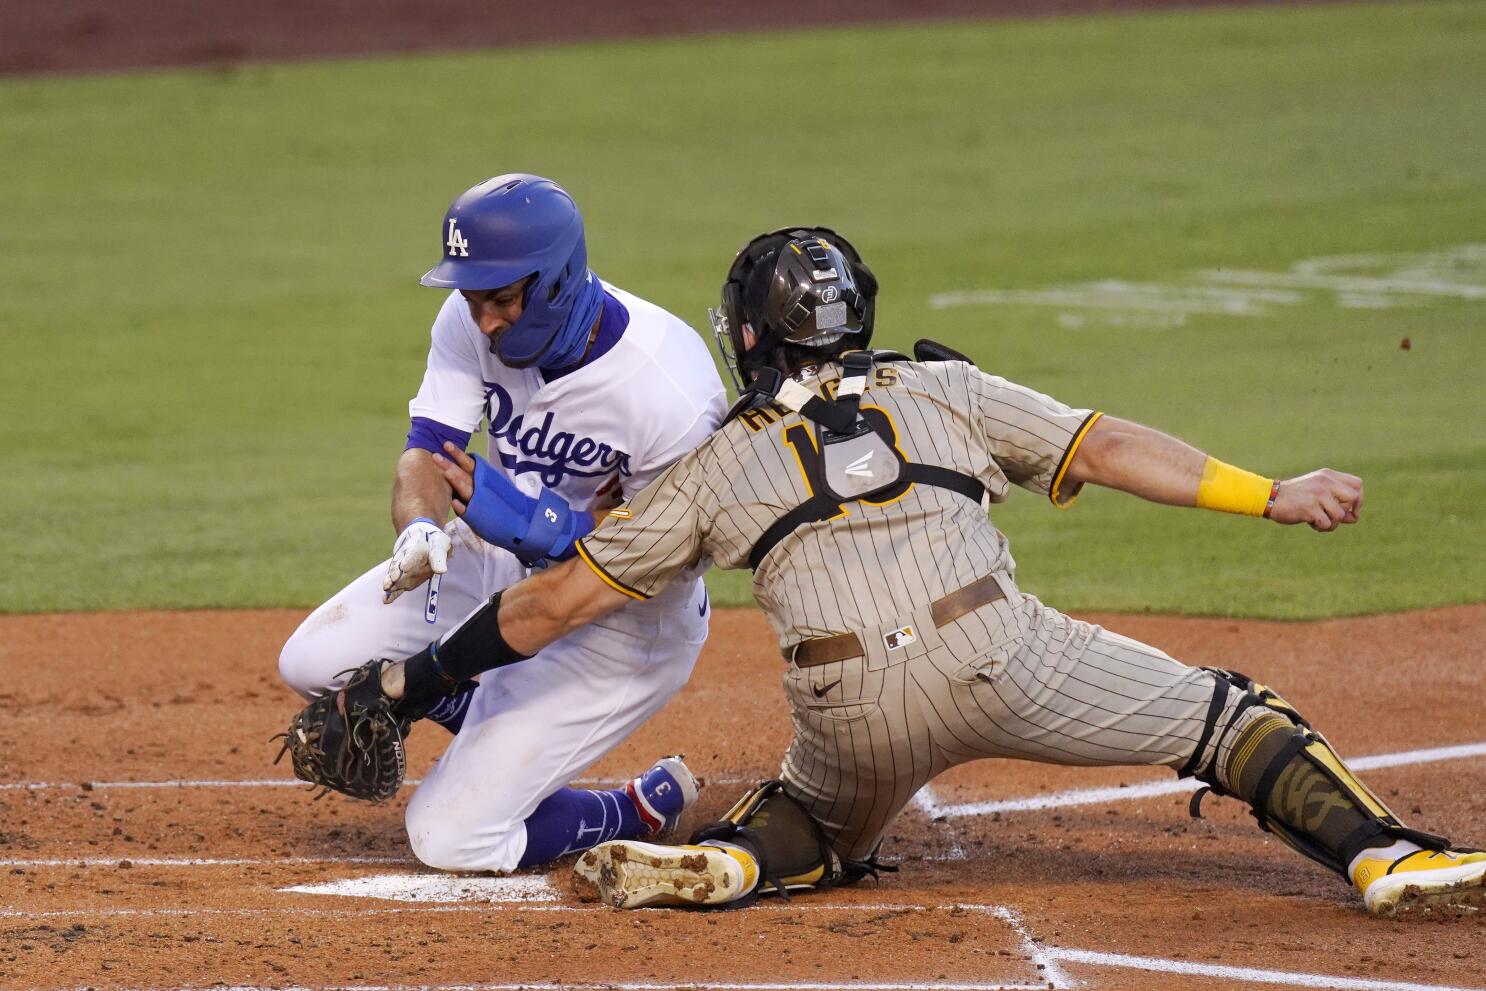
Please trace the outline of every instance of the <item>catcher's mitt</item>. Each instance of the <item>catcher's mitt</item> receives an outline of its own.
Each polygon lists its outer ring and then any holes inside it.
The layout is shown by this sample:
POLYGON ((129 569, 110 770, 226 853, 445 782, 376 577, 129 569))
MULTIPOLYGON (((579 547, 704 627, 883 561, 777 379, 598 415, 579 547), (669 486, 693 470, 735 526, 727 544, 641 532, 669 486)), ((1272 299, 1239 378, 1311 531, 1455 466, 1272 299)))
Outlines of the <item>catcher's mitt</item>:
POLYGON ((343 686, 312 701, 292 719, 287 732, 274 738, 284 741, 275 763, 289 752, 295 774, 301 780, 357 798, 380 802, 392 798, 402 783, 406 769, 404 742, 412 721, 395 710, 396 702, 385 695, 381 687, 382 660, 374 660, 352 670, 343 686))

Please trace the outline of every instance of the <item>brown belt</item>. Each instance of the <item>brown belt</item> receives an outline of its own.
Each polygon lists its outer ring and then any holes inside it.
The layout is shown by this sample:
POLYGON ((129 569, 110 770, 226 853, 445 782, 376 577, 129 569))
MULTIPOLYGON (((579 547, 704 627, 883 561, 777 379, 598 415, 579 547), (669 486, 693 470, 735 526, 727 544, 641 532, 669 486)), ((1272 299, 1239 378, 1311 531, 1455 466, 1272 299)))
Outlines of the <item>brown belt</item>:
MULTIPOLYGON (((986 604, 1004 598, 1005 593, 993 575, 987 575, 933 602, 929 608, 935 627, 941 627, 986 604)), ((865 650, 857 634, 849 632, 833 636, 803 641, 786 653, 786 660, 792 660, 796 667, 806 668, 865 655, 865 650)))

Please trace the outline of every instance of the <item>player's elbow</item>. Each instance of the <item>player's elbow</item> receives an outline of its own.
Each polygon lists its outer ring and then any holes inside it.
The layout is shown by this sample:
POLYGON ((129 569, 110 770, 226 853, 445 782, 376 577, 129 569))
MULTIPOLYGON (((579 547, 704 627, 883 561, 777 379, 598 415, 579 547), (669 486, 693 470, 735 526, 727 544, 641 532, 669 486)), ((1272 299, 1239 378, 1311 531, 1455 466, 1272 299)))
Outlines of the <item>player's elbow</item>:
POLYGON ((1067 478, 1073 482, 1083 484, 1108 485, 1116 475, 1129 447, 1131 436, 1125 428, 1125 422, 1105 415, 1097 420, 1082 439, 1068 467, 1067 478))

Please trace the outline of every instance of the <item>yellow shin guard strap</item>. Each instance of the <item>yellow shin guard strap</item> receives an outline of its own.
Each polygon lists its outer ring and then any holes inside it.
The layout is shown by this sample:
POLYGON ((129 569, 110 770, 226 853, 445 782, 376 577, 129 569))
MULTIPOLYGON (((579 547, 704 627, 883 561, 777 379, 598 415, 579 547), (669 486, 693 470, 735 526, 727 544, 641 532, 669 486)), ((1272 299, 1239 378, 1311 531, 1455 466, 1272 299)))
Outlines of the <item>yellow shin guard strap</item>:
POLYGON ((1196 507, 1243 515, 1264 516, 1274 483, 1273 480, 1208 457, 1204 467, 1196 498, 1196 507))

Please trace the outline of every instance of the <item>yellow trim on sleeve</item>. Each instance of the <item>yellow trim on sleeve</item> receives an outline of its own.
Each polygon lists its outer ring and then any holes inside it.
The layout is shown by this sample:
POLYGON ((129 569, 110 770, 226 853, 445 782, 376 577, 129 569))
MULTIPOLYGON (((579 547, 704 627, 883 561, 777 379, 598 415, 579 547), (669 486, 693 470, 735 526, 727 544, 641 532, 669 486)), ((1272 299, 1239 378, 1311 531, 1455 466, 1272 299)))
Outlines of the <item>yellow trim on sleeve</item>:
POLYGON ((1060 488, 1068 468, 1076 454, 1079 447, 1090 429, 1103 416, 1102 412, 1095 411, 1091 414, 1080 427, 1063 456, 1049 490, 1049 497, 1054 506, 1061 509, 1067 509, 1077 499, 1077 491, 1065 501, 1059 500, 1060 488))
POLYGON ((650 596, 629 588, 610 576, 600 565, 596 563, 584 547, 581 539, 574 545, 578 555, 603 582, 623 594, 641 601, 648 600, 650 596))

